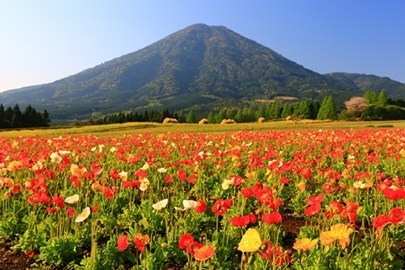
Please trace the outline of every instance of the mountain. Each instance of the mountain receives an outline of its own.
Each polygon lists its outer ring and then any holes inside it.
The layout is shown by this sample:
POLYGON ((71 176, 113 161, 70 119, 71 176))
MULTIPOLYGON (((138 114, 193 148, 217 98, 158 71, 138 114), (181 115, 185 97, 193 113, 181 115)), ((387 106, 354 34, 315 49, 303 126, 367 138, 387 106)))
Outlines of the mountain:
MULTIPOLYGON (((166 107, 172 111, 193 109, 202 112, 232 106, 236 107, 274 98, 278 96, 291 96, 299 98, 321 99, 326 95, 333 95, 339 104, 355 95, 361 95, 364 91, 358 84, 348 78, 344 79, 333 74, 323 75, 307 69, 273 51, 222 26, 208 26, 204 24, 195 24, 172 34, 140 50, 117 58, 76 74, 48 84, 27 87, 0 93, 0 103, 13 106, 17 103, 22 107, 29 103, 38 110, 47 109, 52 120, 79 120, 127 110, 161 110, 166 107)), ((385 87, 389 95, 390 90, 385 87)))
POLYGON ((370 75, 351 73, 336 72, 330 73, 325 75, 326 77, 341 81, 342 82, 348 83, 358 87, 364 92, 370 90, 379 93, 382 89, 386 89, 387 96, 394 99, 405 99, 405 84, 392 80, 387 77, 379 77, 374 75, 370 75))

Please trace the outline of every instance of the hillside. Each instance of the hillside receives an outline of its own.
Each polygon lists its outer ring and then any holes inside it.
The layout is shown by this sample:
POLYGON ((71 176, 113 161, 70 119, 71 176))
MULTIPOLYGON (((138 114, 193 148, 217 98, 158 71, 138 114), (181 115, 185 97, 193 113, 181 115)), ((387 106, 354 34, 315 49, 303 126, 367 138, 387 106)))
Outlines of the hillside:
MULTIPOLYGON (((47 109, 52 120, 78 120, 126 110, 147 110, 168 108, 172 111, 194 109, 198 111, 218 109, 224 106, 240 106, 260 100, 268 100, 278 96, 292 96, 300 98, 321 99, 326 95, 333 95, 338 103, 355 95, 362 95, 366 83, 354 83, 349 76, 343 80, 341 76, 323 75, 307 69, 273 51, 222 26, 209 26, 202 24, 196 24, 174 33, 140 50, 106 62, 76 74, 51 83, 7 91, 0 94, 0 103, 5 105, 30 104, 39 109, 47 109)), ((385 82, 374 87, 385 88, 390 97, 391 90, 384 86, 390 82, 385 82)))
POLYGON ((360 88, 363 92, 370 90, 379 93, 383 89, 385 89, 388 96, 395 99, 400 99, 398 98, 405 99, 405 84, 392 80, 387 77, 379 77, 374 75, 370 75, 351 73, 340 73, 336 72, 332 73, 326 75, 326 77, 332 78, 340 81, 345 83, 349 83, 360 88))

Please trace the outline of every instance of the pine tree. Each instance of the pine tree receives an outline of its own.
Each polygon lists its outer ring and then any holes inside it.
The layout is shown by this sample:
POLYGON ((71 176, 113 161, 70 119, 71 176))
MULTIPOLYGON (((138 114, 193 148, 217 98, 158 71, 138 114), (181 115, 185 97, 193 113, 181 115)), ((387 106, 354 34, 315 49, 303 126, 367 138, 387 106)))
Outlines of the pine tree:
POLYGON ((291 115, 292 115, 292 111, 291 106, 289 103, 285 103, 283 106, 281 116, 282 118, 286 118, 291 115))
POLYGON ((244 122, 242 110, 240 109, 238 109, 238 110, 234 118, 234 119, 237 123, 241 123, 244 122))
POLYGON ((266 117, 265 109, 264 106, 260 106, 258 110, 256 112, 256 118, 259 119, 261 117, 266 117))
POLYGON ((215 122, 215 117, 213 113, 211 112, 210 112, 207 117, 207 120, 209 124, 214 124, 215 122))
POLYGON ((327 96, 323 100, 317 116, 317 119, 320 120, 328 120, 326 119, 332 120, 336 120, 337 118, 337 110, 332 96, 327 96))
POLYGON ((381 107, 386 107, 387 105, 387 97, 385 89, 382 89, 378 96, 378 100, 377 105, 381 107))
POLYGON ((5 113, 3 104, 0 104, 0 128, 6 127, 5 126, 5 113))
POLYGON ((11 127, 22 127, 22 123, 23 119, 22 113, 18 105, 19 104, 16 104, 13 109, 13 114, 11 122, 11 127))
POLYGON ((367 90, 363 96, 363 98, 365 98, 368 102, 369 105, 373 104, 377 104, 378 102, 378 94, 376 92, 368 90, 368 92, 367 90))
POLYGON ((233 119, 235 115, 234 111, 231 109, 227 109, 226 112, 226 119, 233 119))
POLYGON ((224 109, 222 110, 215 115, 215 119, 216 123, 222 123, 220 122, 224 119, 226 119, 226 110, 224 109))
POLYGON ((274 119, 278 119, 281 118, 281 109, 282 109, 281 105, 278 101, 276 102, 275 102, 274 106, 274 110, 273 115, 274 119))
POLYGON ((178 117, 179 124, 180 123, 186 123, 186 117, 184 113, 184 111, 180 111, 178 117))
POLYGON ((193 110, 190 110, 187 116, 186 121, 186 122, 190 124, 191 123, 197 123, 197 120, 195 114, 193 110))
POLYGON ((310 114, 310 110, 309 108, 308 101, 307 100, 302 100, 299 104, 294 107, 294 110, 293 115, 297 117, 299 116, 300 117, 303 119, 308 119, 310 114))

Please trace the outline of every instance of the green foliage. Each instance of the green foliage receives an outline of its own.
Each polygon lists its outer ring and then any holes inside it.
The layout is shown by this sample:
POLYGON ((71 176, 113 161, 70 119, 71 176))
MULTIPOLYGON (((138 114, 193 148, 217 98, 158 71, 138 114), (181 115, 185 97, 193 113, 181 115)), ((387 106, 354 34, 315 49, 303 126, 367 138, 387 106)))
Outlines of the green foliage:
POLYGON ((378 97, 378 101, 377 102, 378 106, 383 107, 387 106, 387 98, 386 91, 384 89, 379 93, 378 97))
POLYGON ((304 119, 308 119, 310 116, 310 110, 309 105, 307 100, 302 100, 299 104, 294 107, 293 115, 296 116, 300 116, 304 119))
POLYGON ((337 118, 337 111, 336 106, 332 97, 333 96, 327 96, 329 97, 325 97, 322 103, 318 112, 317 117, 316 119, 321 120, 325 120, 329 119, 332 120, 336 120, 337 118))
POLYGON ((197 123, 197 119, 195 114, 193 110, 190 110, 187 116, 186 121, 188 123, 197 123))
POLYGON ((52 238, 47 241, 45 245, 40 248, 40 253, 38 259, 43 261, 48 264, 58 266, 63 266, 68 264, 76 259, 76 254, 80 252, 77 247, 80 247, 80 242, 77 238, 72 235, 65 235, 59 238, 57 237, 52 238))
POLYGON ((3 104, 0 104, 0 128, 14 128, 37 127, 47 127, 50 125, 51 121, 49 117, 49 113, 45 110, 41 113, 36 111, 30 104, 25 109, 22 113, 18 104, 16 104, 13 109, 10 105, 5 111, 3 104))

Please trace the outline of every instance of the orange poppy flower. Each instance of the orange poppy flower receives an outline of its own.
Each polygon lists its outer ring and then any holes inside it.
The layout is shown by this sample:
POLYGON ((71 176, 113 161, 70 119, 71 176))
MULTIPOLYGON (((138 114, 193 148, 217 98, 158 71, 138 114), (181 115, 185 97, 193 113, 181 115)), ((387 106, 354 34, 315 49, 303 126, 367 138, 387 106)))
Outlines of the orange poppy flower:
POLYGON ((194 249, 194 257, 197 261, 204 262, 215 255, 215 251, 214 246, 210 245, 209 245, 196 249, 194 249))
POLYGON ((304 250, 304 251, 313 249, 316 245, 318 241, 318 239, 310 240, 312 239, 306 238, 302 238, 304 239, 300 239, 296 240, 296 241, 293 247, 296 250, 304 250))
POLYGON ((320 236, 321 243, 326 246, 331 245, 334 241, 338 240, 339 244, 342 248, 343 249, 345 249, 348 243, 349 245, 350 241, 350 235, 353 231, 353 229, 344 224, 340 223, 339 224, 333 225, 330 230, 331 231, 322 232, 320 236))

